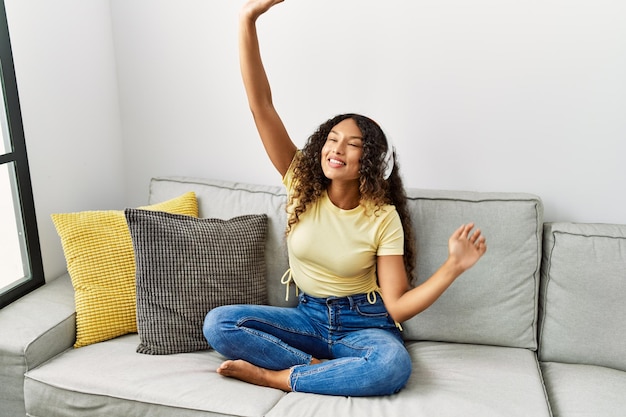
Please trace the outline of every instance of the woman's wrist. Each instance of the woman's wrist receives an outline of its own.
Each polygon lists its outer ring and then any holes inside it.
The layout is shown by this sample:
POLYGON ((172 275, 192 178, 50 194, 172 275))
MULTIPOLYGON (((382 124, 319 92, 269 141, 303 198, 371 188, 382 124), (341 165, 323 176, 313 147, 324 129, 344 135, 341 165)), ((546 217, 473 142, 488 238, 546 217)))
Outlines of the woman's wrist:
POLYGON ((239 17, 240 23, 245 24, 243 23, 255 24, 257 19, 258 19, 259 15, 256 15, 251 11, 244 9, 243 8, 240 12, 239 17))
POLYGON ((257 20, 266 10, 262 8, 260 9, 257 7, 250 4, 246 4, 240 10, 239 18, 240 16, 240 21, 255 24, 257 20))
POLYGON ((453 279, 455 279, 467 270, 465 269, 459 259, 452 255, 449 255, 445 262, 443 266, 448 272, 453 279))

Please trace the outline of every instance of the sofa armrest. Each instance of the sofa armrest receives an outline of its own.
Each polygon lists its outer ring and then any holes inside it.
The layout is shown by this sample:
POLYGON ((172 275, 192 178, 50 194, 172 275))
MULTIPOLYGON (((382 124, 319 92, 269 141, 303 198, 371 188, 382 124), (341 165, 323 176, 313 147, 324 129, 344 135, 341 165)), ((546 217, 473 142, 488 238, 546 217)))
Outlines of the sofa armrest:
POLYGON ((0 311, 0 332, 3 336, 0 345, 0 351, 3 355, 8 352, 22 353, 25 363, 30 370, 73 345, 76 335, 74 292, 69 276, 66 274, 48 283, 0 311))
POLYGON ((0 415, 15 415, 7 413, 6 406, 17 412, 23 410, 23 390, 24 372, 34 368, 72 346, 76 336, 76 329, 74 291, 68 274, 50 282, 0 310, 0 405, 0 415))

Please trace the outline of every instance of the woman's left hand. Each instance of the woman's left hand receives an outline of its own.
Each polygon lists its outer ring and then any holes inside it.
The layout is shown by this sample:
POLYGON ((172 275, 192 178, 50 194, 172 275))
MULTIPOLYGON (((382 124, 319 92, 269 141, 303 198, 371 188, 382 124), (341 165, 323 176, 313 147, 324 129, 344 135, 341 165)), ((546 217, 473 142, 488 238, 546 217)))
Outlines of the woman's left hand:
POLYGON ((448 245, 449 253, 449 260, 453 262, 461 271, 465 271, 473 266, 485 253, 487 249, 486 240, 479 228, 475 229, 472 234, 474 223, 469 223, 458 228, 449 239, 448 245))

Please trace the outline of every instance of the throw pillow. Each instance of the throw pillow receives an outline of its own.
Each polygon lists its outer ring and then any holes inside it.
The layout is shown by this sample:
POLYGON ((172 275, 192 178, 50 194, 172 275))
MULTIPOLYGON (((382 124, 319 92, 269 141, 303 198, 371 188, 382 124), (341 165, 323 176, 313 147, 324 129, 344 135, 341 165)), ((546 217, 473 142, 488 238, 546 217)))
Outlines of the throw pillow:
MULTIPOLYGON (((76 317, 76 340, 74 345, 75 349, 137 331, 136 316, 135 269, 134 255, 131 238, 123 211, 89 211, 74 213, 52 214, 52 220, 60 237, 67 264, 67 268, 75 291, 76 317)), ((179 197, 157 204, 145 207, 150 210, 160 210, 198 217, 198 205, 195 193, 189 192, 179 197)))
POLYGON ((238 216, 229 220, 213 219, 197 219, 184 216, 128 208, 125 212, 133 242, 137 269, 136 275, 137 293, 137 321, 140 340, 137 352, 147 354, 169 354, 196 351, 210 348, 202 332, 203 321, 208 311, 217 306, 229 304, 265 304, 267 300, 265 261, 265 240, 267 232, 267 218, 266 214, 238 216))

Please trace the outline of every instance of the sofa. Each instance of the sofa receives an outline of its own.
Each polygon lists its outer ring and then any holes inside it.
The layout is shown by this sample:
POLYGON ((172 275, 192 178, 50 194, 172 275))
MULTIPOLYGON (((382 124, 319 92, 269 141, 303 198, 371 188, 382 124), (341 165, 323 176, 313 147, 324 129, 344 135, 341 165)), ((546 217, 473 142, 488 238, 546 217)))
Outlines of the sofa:
MULTIPOLYGON (((50 282, 0 311, 0 417, 111 416, 351 416, 578 417, 583 416, 624 417, 626 408, 626 225, 557 223, 544 223, 542 200, 531 194, 407 189, 419 255, 415 276, 418 283, 429 277, 447 256, 447 238, 459 225, 471 221, 480 226, 488 240, 489 251, 476 266, 458 279, 431 308, 402 324, 406 346, 412 358, 412 373, 406 388, 393 396, 358 398, 292 393, 252 385, 220 376, 215 371, 224 358, 207 346, 189 347, 180 351, 140 351, 150 330, 157 346, 151 315, 146 313, 139 297, 168 296, 175 290, 160 292, 153 287, 140 288, 139 280, 150 280, 151 264, 172 255, 158 255, 147 261, 136 249, 159 240, 149 236, 142 242, 132 232, 131 215, 145 215, 148 210, 130 209, 123 212, 131 230, 136 263, 136 332, 132 327, 109 339, 76 347, 79 305, 71 272, 50 282)), ((262 234, 248 239, 245 230, 221 257, 228 257, 254 239, 258 261, 251 277, 263 282, 253 301, 286 307, 296 302, 295 290, 281 284, 281 277, 288 267, 284 240, 285 218, 285 194, 282 187, 183 177, 161 177, 150 180, 149 205, 192 193, 198 203, 198 224, 209 219, 227 220, 249 216, 262 221, 262 234)), ((186 215, 170 213, 168 219, 185 222, 186 215)), ((175 343, 186 335, 173 332, 169 342, 175 343)), ((248 290, 242 286, 234 292, 235 298, 248 290)), ((176 250, 182 259, 187 246, 176 250)), ((218 254, 212 249, 201 256, 218 254)), ((212 245, 210 239, 200 245, 212 245)))

